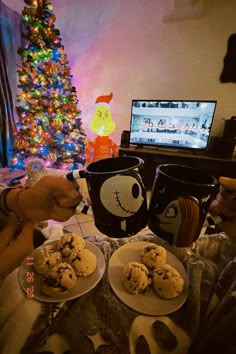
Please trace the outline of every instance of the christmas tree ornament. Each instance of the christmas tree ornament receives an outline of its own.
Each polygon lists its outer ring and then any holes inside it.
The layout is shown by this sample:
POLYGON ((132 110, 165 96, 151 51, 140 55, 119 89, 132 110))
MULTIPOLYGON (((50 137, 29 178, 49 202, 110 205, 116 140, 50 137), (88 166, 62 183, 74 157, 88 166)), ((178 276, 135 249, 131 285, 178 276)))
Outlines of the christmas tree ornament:
POLYGON ((11 160, 11 165, 14 166, 18 163, 18 161, 17 157, 12 157, 11 160))

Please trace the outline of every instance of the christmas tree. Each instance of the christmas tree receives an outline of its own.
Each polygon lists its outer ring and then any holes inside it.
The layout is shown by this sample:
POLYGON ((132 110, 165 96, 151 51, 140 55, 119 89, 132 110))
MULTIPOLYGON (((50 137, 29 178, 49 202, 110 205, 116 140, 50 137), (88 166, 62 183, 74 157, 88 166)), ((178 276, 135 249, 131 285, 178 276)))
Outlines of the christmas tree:
POLYGON ((17 68, 19 80, 16 111, 18 116, 17 129, 14 142, 14 156, 11 162, 12 168, 24 168, 25 162, 33 158, 43 158, 46 166, 69 169, 80 168, 85 162, 84 152, 86 137, 80 118, 81 112, 77 107, 78 100, 76 90, 72 83, 72 77, 63 45, 62 45, 59 31, 54 25, 56 18, 53 12, 52 4, 46 0, 24 0, 28 7, 24 7, 22 14, 25 27, 25 45, 17 50, 23 64, 17 68))

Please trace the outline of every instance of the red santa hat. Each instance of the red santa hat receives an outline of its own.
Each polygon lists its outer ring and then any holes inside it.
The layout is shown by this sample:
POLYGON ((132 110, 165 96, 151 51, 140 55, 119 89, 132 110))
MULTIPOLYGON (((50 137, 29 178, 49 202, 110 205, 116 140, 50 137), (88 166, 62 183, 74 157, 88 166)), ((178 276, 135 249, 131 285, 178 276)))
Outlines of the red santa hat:
POLYGON ((113 94, 111 91, 110 95, 106 95, 97 97, 95 104, 95 107, 100 106, 102 106, 109 107, 109 103, 113 96, 113 94))

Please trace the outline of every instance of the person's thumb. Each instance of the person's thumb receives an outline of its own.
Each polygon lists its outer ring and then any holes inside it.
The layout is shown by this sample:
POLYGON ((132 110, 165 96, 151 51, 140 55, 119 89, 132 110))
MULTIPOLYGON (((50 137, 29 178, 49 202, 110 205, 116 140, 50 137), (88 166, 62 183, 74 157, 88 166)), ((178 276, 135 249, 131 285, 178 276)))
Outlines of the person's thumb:
POLYGON ((222 187, 225 189, 229 191, 236 192, 236 179, 229 178, 227 177, 223 177, 223 176, 219 178, 219 181, 222 187))

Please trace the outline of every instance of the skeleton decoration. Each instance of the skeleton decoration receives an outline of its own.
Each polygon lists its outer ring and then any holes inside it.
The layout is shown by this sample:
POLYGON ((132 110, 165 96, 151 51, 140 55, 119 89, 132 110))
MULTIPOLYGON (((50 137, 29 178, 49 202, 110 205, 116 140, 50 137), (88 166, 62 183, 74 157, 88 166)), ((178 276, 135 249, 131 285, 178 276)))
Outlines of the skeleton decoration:
POLYGON ((190 339, 184 330, 175 324, 170 318, 165 316, 157 317, 138 315, 134 320, 131 327, 130 332, 129 340, 130 346, 130 353, 133 354, 141 353, 160 354, 167 354, 169 353, 182 354, 186 353, 186 348, 190 346, 190 339))

